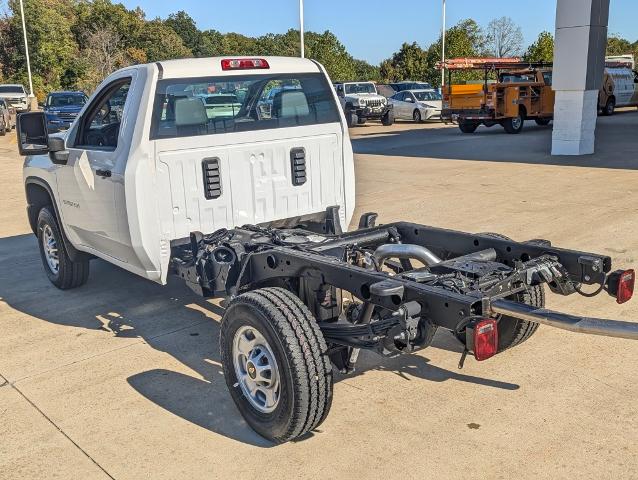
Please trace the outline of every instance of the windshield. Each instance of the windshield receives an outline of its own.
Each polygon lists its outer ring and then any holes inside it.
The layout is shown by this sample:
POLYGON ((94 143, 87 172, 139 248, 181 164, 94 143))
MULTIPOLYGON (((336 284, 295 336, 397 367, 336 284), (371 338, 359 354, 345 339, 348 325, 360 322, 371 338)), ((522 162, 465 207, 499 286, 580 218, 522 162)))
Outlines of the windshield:
POLYGON ((375 94, 376 90, 373 83, 354 83, 352 84, 345 84, 345 94, 375 94))
POLYGON ((532 82, 536 82, 536 77, 535 73, 509 73, 501 75, 501 83, 519 83, 532 82))
POLYGON ((25 94, 24 90, 22 86, 1 85, 0 86, 0 93, 14 93, 25 94))
POLYGON ((418 101, 427 101, 440 100, 442 99, 441 95, 437 92, 433 91, 431 92, 427 91, 429 92, 413 92, 414 95, 418 101))
POLYGON ((183 137, 281 128, 339 122, 340 118, 330 86, 322 74, 271 74, 169 79, 160 80, 157 85, 151 129, 151 139, 183 137))
POLYGON ((61 95, 58 94, 54 95, 49 95, 47 99, 46 105, 52 107, 77 106, 83 106, 86 102, 86 96, 79 94, 65 94, 61 95))

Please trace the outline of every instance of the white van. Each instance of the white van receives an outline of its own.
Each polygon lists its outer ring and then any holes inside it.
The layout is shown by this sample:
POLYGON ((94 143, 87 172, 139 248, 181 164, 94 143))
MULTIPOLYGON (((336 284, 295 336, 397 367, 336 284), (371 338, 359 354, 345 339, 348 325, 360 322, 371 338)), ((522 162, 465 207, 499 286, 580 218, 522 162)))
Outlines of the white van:
POLYGON ((599 95, 599 107, 604 115, 612 115, 616 107, 621 107, 638 106, 638 72, 632 70, 629 65, 613 64, 608 63, 605 72, 602 86, 599 95))

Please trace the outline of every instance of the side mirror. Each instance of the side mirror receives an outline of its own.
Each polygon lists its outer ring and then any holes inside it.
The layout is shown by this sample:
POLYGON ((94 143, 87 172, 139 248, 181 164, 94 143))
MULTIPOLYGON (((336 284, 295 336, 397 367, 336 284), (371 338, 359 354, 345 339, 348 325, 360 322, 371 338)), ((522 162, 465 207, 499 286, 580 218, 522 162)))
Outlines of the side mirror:
POLYGON ((44 112, 31 112, 27 113, 18 114, 16 127, 18 148, 19 154, 23 156, 32 155, 40 155, 48 152, 48 134, 46 126, 46 118, 44 112))
POLYGON ((67 164, 69 157, 69 151, 65 149, 65 142, 64 138, 58 137, 49 137, 48 140, 48 149, 51 160, 54 164, 65 165, 67 164))
POLYGON ((414 103, 414 100, 410 97, 406 97, 405 100, 406 102, 410 103, 414 103))

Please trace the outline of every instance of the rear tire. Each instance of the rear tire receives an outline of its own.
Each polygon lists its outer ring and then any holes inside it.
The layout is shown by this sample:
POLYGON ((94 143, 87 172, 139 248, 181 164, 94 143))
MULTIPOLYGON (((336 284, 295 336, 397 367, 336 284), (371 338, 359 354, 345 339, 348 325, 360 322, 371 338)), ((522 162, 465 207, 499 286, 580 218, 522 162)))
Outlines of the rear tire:
POLYGON ((364 118, 359 117, 357 123, 357 124, 361 126, 361 125, 365 125, 367 120, 368 119, 364 118))
POLYGON ((225 378, 233 400, 248 424, 260 435, 276 443, 281 443, 293 440, 317 428, 325 419, 331 407, 333 387, 332 368, 323 336, 313 315, 297 296, 282 288, 262 288, 237 296, 228 307, 221 322, 220 349, 225 378), (260 363, 250 363, 252 358, 267 358, 260 363), (259 372, 265 368, 268 375, 259 372))
POLYGON ((615 105, 615 100, 613 97, 609 97, 607 101, 605 106, 602 110, 602 114, 605 116, 609 116, 614 115, 616 103, 615 105))
POLYGON ((524 116, 519 111, 519 115, 515 117, 505 119, 503 122, 503 126, 505 130, 508 134, 519 134, 523 130, 524 122, 524 116))
POLYGON ((540 126, 548 126, 551 120, 550 119, 540 118, 536 118, 535 121, 536 124, 540 126))
POLYGON ((58 288, 63 290, 76 288, 86 283, 89 273, 89 259, 83 259, 76 261, 71 260, 64 245, 64 240, 56 219, 50 207, 43 207, 39 213, 37 223, 37 235, 42 262, 46 273, 50 281, 58 288))
POLYGON ((4 124, 0 129, 0 136, 5 136, 6 132, 6 127, 4 124))
POLYGON ((394 120, 395 120, 393 111, 391 110, 390 110, 382 117, 381 121, 382 125, 386 126, 390 126, 394 124, 394 120))
POLYGON ((468 134, 474 133, 478 127, 480 125, 476 122, 460 122, 458 125, 461 132, 468 134))
MULTIPOLYGON (((512 317, 501 315, 498 318, 498 326, 499 342, 498 353, 521 344, 528 339, 537 331, 539 324, 534 322, 529 322, 512 317)), ((539 285, 531 287, 526 291, 506 298, 506 299, 540 308, 545 307, 545 293, 543 285, 539 285)), ((482 233, 484 235, 507 240, 510 240, 509 237, 495 233, 482 233)))

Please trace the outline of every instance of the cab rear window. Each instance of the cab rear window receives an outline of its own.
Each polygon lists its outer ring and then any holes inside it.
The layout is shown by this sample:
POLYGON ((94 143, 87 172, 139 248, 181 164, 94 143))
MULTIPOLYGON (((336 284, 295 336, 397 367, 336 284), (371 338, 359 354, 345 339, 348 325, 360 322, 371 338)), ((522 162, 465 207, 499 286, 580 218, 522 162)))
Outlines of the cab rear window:
POLYGON ((253 75, 168 79, 158 81, 154 103, 150 139, 183 137, 281 128, 338 122, 340 118, 330 86, 322 74, 253 75))

